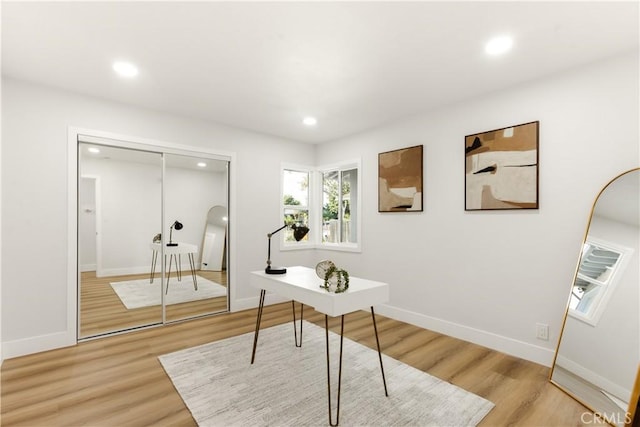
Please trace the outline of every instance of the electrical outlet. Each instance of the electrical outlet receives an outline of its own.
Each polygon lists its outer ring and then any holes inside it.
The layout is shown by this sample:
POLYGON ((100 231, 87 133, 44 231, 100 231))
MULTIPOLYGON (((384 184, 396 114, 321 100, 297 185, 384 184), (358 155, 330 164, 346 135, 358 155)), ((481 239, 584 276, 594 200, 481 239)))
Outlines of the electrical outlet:
POLYGON ((537 323, 536 326, 536 338, 542 340, 548 341, 549 339, 549 327, 547 324, 537 323))

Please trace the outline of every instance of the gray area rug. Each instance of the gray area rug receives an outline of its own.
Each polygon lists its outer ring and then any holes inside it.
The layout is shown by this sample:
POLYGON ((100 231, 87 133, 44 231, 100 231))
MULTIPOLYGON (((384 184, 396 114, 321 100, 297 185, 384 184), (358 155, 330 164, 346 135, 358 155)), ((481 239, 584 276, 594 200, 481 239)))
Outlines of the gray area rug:
MULTIPOLYGON (((198 291, 194 290, 193 281, 191 275, 183 273, 181 281, 178 281, 173 275, 170 280, 168 293, 165 296, 165 301, 167 305, 199 300, 216 297, 226 296, 228 290, 224 286, 201 277, 197 276, 198 291)), ((161 281, 157 276, 153 283, 146 279, 116 282, 109 283, 127 309, 131 309, 159 305, 161 304, 161 281)))
MULTIPOLYGON (((250 364, 254 332, 161 356, 159 360, 199 426, 328 426, 326 353, 324 329, 305 321, 303 328, 303 344, 300 349, 294 346, 293 327, 291 323, 261 330, 254 366, 250 364)), ((478 396, 384 355, 383 360, 389 396, 385 397, 377 352, 346 338, 344 342, 340 417, 340 426, 476 426, 493 407, 492 403, 478 396)), ((330 332, 334 422, 339 344, 339 335, 330 332)))

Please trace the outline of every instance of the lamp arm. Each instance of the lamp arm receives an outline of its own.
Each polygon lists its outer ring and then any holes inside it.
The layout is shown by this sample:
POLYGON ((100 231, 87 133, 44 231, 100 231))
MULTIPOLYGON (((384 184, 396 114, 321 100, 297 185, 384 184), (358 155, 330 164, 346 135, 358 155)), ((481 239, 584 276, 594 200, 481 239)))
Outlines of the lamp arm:
POLYGON ((272 232, 267 234, 268 240, 268 253, 267 264, 267 268, 270 268, 271 264, 270 254, 271 250, 271 237, 275 234, 288 226, 286 223, 283 226, 272 232))
POLYGON ((283 226, 272 232, 267 234, 267 236, 269 239, 275 234, 288 226, 289 225, 285 224, 283 226))

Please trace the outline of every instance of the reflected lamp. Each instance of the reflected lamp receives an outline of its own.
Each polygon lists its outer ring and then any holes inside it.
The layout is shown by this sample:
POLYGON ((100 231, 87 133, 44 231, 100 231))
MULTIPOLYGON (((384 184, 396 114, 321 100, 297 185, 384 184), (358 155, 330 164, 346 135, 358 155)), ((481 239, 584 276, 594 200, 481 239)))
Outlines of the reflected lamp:
POLYGON ((180 230, 183 228, 183 224, 176 220, 170 227, 170 240, 168 244, 167 242, 167 246, 173 247, 174 246, 178 246, 178 245, 177 241, 175 244, 172 240, 172 232, 175 227, 176 230, 180 230))

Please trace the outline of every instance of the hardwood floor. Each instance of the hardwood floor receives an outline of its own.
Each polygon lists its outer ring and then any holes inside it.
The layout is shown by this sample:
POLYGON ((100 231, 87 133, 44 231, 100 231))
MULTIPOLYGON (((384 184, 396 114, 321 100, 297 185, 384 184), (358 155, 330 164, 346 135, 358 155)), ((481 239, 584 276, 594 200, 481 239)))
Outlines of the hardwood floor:
MULTIPOLYGON (((142 279, 149 279, 149 274, 128 275, 97 278, 94 272, 82 272, 81 277, 80 318, 80 338, 89 337, 110 332, 133 328, 141 326, 157 324, 162 322, 162 312, 160 306, 156 306, 128 309, 124 306, 109 283, 114 282, 142 279)), ((217 297, 183 303, 168 305, 166 309, 167 322, 200 316, 207 314, 227 311, 227 297, 217 297)), ((197 275, 227 287, 226 272, 198 270, 197 275)), ((153 281, 158 284, 158 292, 160 292, 159 275, 153 281)), ((188 276, 189 272, 183 271, 183 275, 188 276)))
MULTIPOLYGON (((233 313, 227 313, 180 323, 84 342, 72 347, 6 360, 1 370, 1 422, 3 426, 164 426, 194 426, 194 421, 157 359, 158 355, 253 331, 255 324, 256 309, 233 313)), ((548 368, 475 345, 377 315, 377 323, 382 351, 388 355, 494 402, 496 406, 482 422, 480 426, 577 426, 598 424, 585 408, 547 381, 548 368)), ((375 339, 372 333, 370 312, 363 311, 346 315, 345 336, 375 349, 375 339)), ((262 320, 262 328, 291 321, 291 303, 265 307, 262 320)), ((324 315, 305 307, 305 319, 324 327, 324 315)), ((237 354, 250 362, 251 349, 247 348, 246 354, 237 354)), ((333 330, 339 328, 339 319, 330 319, 333 330)), ((319 420, 320 426, 327 420, 319 420)))

